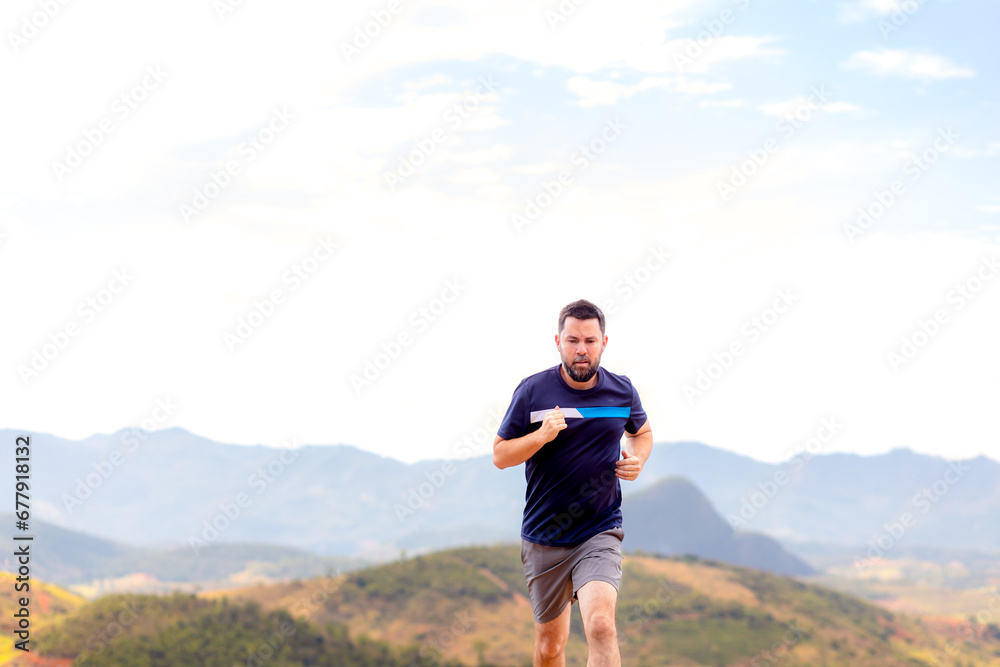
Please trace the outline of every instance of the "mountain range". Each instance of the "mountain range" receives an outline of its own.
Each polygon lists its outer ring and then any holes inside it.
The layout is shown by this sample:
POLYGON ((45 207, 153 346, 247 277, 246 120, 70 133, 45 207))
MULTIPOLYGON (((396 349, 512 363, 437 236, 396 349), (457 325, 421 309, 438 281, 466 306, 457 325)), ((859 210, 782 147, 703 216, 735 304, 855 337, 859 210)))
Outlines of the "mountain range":
MULTIPOLYGON (((33 565, 34 575, 90 596, 125 590, 151 592, 227 588, 252 582, 272 582, 352 570, 367 565, 363 560, 340 556, 320 556, 299 548, 272 544, 250 544, 218 541, 195 550, 183 546, 161 547, 137 546, 55 526, 40 520, 32 520, 32 536, 44 548, 37 550, 33 565)), ((775 539, 759 534, 737 534, 716 514, 702 494, 684 478, 670 478, 629 499, 628 547, 660 555, 692 555, 746 565, 779 574, 804 575, 816 572, 808 564, 785 551, 775 539)), ((14 571, 16 564, 10 555, 0 562, 0 569, 14 571)), ((16 546, 11 540, 0 538, 4 553, 13 554, 16 546)), ((0 523, 14 524, 14 515, 0 513, 0 523)))
MULTIPOLYGON (((525 486, 522 469, 497 471, 488 455, 460 460, 427 460, 409 464, 345 445, 312 445, 291 449, 218 443, 178 428, 149 432, 132 429, 73 441, 32 433, 32 517, 112 540, 150 547, 186 546, 196 555, 212 544, 240 542, 289 546, 322 555, 354 556, 376 560, 463 544, 513 541, 518 538, 525 486)), ((1000 465, 987 457, 951 462, 901 449, 870 457, 842 454, 800 455, 782 464, 770 464, 694 442, 657 443, 639 481, 623 483, 626 514, 631 503, 641 504, 643 493, 669 477, 685 477, 737 533, 760 532, 792 545, 806 542, 865 548, 872 544, 981 549, 1000 549, 1000 465)), ((13 497, 12 476, 1 477, 0 490, 13 497)), ((627 533, 627 549, 644 543, 634 530, 627 533)), ((11 442, 20 432, 5 430, 0 438, 11 442)), ((684 530, 705 528, 698 522, 684 530)), ((739 538, 747 545, 755 538, 739 538)))

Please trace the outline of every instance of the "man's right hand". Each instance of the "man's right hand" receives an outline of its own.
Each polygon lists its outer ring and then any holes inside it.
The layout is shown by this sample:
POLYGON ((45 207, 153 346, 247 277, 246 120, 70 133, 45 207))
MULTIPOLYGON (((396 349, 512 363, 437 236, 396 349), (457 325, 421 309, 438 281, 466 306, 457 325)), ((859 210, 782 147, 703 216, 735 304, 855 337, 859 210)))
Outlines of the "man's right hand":
POLYGON ((557 405, 552 411, 545 415, 539 430, 539 435, 542 439, 543 443, 547 443, 553 440, 558 434, 561 431, 567 427, 563 414, 557 405))

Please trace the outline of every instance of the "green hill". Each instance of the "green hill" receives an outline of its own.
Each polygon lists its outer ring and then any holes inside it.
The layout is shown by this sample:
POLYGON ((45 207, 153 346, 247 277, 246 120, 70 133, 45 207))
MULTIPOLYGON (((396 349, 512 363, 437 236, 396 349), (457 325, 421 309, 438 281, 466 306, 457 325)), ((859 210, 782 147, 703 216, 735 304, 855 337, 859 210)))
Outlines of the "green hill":
MULTIPOLYGON (((530 665, 534 627, 516 544, 447 550, 336 576, 189 595, 111 595, 75 608, 51 621, 37 637, 37 647, 44 659, 113 666, 210 665, 378 665, 385 667, 420 665, 530 665)), ((817 667, 821 666, 880 667, 981 666, 1000 662, 1000 634, 995 626, 970 625, 948 631, 922 618, 896 614, 853 597, 789 578, 693 557, 655 557, 626 554, 617 617, 623 664, 650 667, 666 665, 817 667)), ((586 647, 578 607, 574 607, 566 664, 585 665, 586 647)))
MULTIPOLYGON (((73 665, 100 665, 104 667, 214 667, 236 665, 280 665, 287 667, 318 665, 333 667, 407 667, 420 658, 416 647, 400 648, 364 638, 352 640, 344 626, 333 624, 320 628, 283 610, 263 611, 257 603, 202 599, 192 595, 176 592, 169 596, 129 594, 108 596, 93 602, 71 614, 49 629, 38 641, 38 651, 48 659, 73 659, 73 665)), ((432 659, 423 659, 421 665, 451 667, 458 663, 442 663, 432 659)))
MULTIPOLYGON (((850 596, 780 576, 691 557, 657 557, 625 555, 617 618, 624 665, 747 665, 780 664, 786 667, 849 665, 853 667, 944 665, 979 666, 1000 659, 1000 640, 986 627, 963 635, 942 636, 918 618, 895 614, 850 596)), ((517 545, 448 550, 355 572, 327 582, 315 580, 229 591, 228 595, 259 603, 264 608, 277 609, 323 585, 323 601, 302 615, 318 625, 331 622, 347 625, 352 636, 363 635, 397 644, 418 642, 424 652, 472 665, 482 660, 501 665, 529 665, 533 638, 532 618, 517 545)), ((585 664, 586 648, 578 608, 574 612, 566 664, 585 664)))

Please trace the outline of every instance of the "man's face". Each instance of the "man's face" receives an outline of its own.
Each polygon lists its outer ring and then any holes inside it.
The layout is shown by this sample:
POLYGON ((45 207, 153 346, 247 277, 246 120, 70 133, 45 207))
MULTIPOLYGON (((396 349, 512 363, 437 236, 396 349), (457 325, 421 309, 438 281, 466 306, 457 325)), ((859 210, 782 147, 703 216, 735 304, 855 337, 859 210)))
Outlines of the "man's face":
POLYGON ((579 320, 573 317, 567 317, 564 322, 564 326, 560 334, 555 337, 559 349, 563 367, 567 374, 576 382, 585 382, 591 379, 598 371, 600 359, 607 342, 606 336, 602 336, 598 319, 579 320))

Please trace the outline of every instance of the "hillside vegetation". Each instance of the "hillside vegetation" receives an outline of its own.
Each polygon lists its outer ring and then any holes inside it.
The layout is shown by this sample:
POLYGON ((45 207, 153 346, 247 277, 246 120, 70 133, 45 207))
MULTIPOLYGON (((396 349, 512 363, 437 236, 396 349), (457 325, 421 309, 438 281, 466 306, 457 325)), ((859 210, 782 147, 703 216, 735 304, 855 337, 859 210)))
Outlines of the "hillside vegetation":
POLYGON ((48 659, 73 659, 73 665, 99 665, 103 667, 212 667, 236 665, 280 665, 287 667, 318 665, 333 667, 406 667, 418 660, 426 666, 456 667, 457 663, 441 663, 433 659, 421 659, 415 647, 396 648, 384 642, 360 638, 352 641, 345 626, 333 624, 320 628, 283 610, 263 611, 257 603, 202 599, 178 592, 168 596, 142 595, 111 595, 90 603, 53 625, 38 642, 38 650, 48 659))
MULTIPOLYGON (((988 629, 961 636, 941 636, 917 618, 895 614, 852 597, 787 578, 690 557, 663 558, 631 555, 624 558, 617 620, 624 665, 780 665, 790 667, 846 665, 861 667, 952 665, 977 666, 1000 662, 1000 640, 988 629)), ((351 573, 335 579, 302 581, 275 586, 258 586, 225 593, 276 610, 320 590, 322 601, 300 608, 300 614, 318 625, 334 623, 347 625, 351 636, 365 636, 397 644, 416 642, 422 655, 457 660, 469 665, 486 662, 504 665, 530 665, 533 636, 532 616, 516 545, 448 550, 351 573)), ((586 647, 579 612, 575 607, 566 664, 585 665, 586 647)))
MULTIPOLYGON (((457 667, 461 665, 531 665, 533 623, 517 545, 448 550, 340 575, 190 595, 109 595, 88 603, 60 589, 33 580, 32 655, 3 656, 2 664, 127 666, 134 667, 265 665, 304 666, 457 667)), ((1000 631, 995 624, 949 626, 891 612, 847 595, 784 577, 696 558, 626 555, 617 618, 623 664, 650 667, 663 665, 724 666, 976 667, 1000 662, 1000 631)), ((578 609, 575 605, 566 664, 585 665, 586 646, 578 609)), ((4 618, 9 617, 15 601, 1 597, 4 618)))

